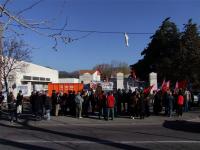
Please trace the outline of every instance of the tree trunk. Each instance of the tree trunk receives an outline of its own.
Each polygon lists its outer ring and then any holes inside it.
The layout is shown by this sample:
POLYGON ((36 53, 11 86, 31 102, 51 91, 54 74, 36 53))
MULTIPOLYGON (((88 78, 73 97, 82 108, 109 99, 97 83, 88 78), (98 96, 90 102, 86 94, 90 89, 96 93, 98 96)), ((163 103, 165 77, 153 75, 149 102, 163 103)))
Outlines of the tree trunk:
POLYGON ((2 73, 1 75, 2 69, 2 62, 1 64, 2 58, 2 50, 3 52, 2 40, 3 28, 1 22, 0 23, 0 91, 1 91, 3 87, 2 84, 2 73))
POLYGON ((6 90, 7 95, 7 97, 9 93, 8 82, 6 77, 4 77, 4 81, 6 90))

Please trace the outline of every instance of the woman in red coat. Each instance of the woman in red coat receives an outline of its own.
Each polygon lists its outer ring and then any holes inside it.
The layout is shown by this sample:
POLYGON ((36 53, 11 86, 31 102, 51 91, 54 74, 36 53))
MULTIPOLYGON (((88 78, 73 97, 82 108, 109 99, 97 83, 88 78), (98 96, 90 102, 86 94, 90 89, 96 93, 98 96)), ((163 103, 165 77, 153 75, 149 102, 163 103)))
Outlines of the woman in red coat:
POLYGON ((182 116, 183 108, 184 103, 184 99, 181 89, 179 92, 178 99, 178 103, 177 101, 178 107, 178 116, 182 116))
POLYGON ((115 99, 112 93, 113 92, 108 92, 107 101, 107 116, 106 120, 109 120, 110 113, 111 114, 111 118, 113 121, 114 117, 114 111, 115 99))

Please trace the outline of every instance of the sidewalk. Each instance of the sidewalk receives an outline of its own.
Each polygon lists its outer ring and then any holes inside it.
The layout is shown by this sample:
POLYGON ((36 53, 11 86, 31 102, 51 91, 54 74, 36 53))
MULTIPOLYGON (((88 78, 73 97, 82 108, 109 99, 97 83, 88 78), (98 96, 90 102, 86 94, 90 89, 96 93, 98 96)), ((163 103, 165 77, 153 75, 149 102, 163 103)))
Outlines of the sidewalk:
MULTIPOLYGON (((22 114, 25 119, 20 119, 18 123, 13 123, 13 125, 19 125, 26 124, 32 126, 67 126, 71 125, 86 126, 99 126, 105 125, 103 126, 112 125, 118 125, 116 126, 125 125, 160 125, 164 123, 166 121, 174 121, 178 120, 192 122, 199 122, 200 124, 200 110, 198 109, 193 109, 195 110, 189 112, 183 113, 183 116, 181 117, 177 117, 174 113, 174 116, 172 117, 167 117, 162 115, 158 116, 151 115, 150 117, 145 117, 145 119, 142 119, 142 120, 138 118, 132 119, 131 120, 129 116, 124 116, 118 117, 113 120, 106 121, 102 118, 100 121, 98 118, 98 116, 91 116, 88 118, 82 118, 80 119, 69 116, 62 116, 54 117, 56 116, 51 116, 51 120, 47 121, 47 120, 36 121, 32 119, 34 118, 31 119, 30 115, 26 114, 22 114)), ((4 119, 0 119, 0 123, 7 125, 10 125, 10 123, 8 119, 5 119, 6 117, 6 115, 4 119)))
MULTIPOLYGON (((135 119, 131 119, 127 116, 117 117, 119 118, 114 118, 114 120, 105 121, 104 119, 99 120, 97 116, 93 116, 89 118, 84 118, 80 119, 68 117, 61 116, 59 117, 52 117, 52 120, 48 122, 49 124, 51 123, 55 123, 63 125, 114 125, 112 124, 119 125, 158 125, 163 124, 164 121, 171 121, 180 120, 196 122, 200 122, 200 111, 192 111, 194 112, 190 112, 184 113, 182 117, 180 117, 174 116, 170 118, 165 116, 151 116, 141 120, 142 119, 137 118, 135 119)), ((45 123, 45 120, 41 122, 41 124, 45 123)))
MULTIPOLYGON (((111 126, 109 125, 114 126, 112 125, 118 126, 123 125, 121 126, 130 125, 161 125, 166 121, 176 121, 176 120, 180 121, 195 122, 199 122, 200 124, 200 110, 196 111, 192 111, 185 113, 184 112, 182 117, 180 117, 174 116, 170 118, 165 116, 151 116, 141 120, 142 119, 135 118, 137 119, 131 119, 127 116, 117 117, 119 118, 114 118, 114 120, 105 121, 104 119, 99 120, 97 116, 92 116, 88 118, 82 118, 80 119, 71 117, 63 116, 59 116, 57 117, 53 116, 52 115, 51 120, 47 121, 47 120, 36 121, 32 120, 27 120, 23 119, 19 120, 19 123, 13 123, 13 125, 17 126, 21 126, 24 124, 28 125, 29 126, 73 126, 111 126)), ((6 120, 0 120, 0 123, 7 125, 10 125, 10 122, 6 120)))

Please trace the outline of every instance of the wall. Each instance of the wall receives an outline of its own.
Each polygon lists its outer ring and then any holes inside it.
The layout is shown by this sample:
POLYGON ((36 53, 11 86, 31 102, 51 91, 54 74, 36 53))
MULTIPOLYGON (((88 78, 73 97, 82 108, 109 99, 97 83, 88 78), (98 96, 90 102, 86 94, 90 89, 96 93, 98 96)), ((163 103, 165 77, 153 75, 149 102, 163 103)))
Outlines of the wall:
POLYGON ((59 78, 59 83, 81 83, 79 79, 75 78, 59 78))
POLYGON ((100 76, 97 70, 96 72, 92 74, 93 81, 100 81, 100 76))
POLYGON ((91 74, 89 73, 84 73, 84 74, 79 76, 80 81, 83 81, 84 84, 89 84, 92 80, 93 79, 91 74))

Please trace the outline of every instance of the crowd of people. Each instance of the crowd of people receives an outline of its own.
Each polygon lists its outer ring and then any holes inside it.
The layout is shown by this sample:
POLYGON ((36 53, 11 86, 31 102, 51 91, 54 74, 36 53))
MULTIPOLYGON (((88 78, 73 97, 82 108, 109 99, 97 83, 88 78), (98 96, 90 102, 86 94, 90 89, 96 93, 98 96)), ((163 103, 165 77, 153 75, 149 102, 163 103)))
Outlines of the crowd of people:
MULTIPOLYGON (((12 123, 14 119, 15 116, 15 118, 16 122, 22 113, 23 99, 22 91, 20 89, 19 93, 18 93, 16 98, 14 97, 13 92, 9 92, 8 96, 7 97, 7 106, 9 113, 10 111, 10 118, 12 123)), ((3 108, 3 102, 5 98, 3 94, 2 95, 2 91, 0 91, 0 117, 2 114, 2 112, 4 112, 2 108, 3 108)))
MULTIPOLYGON (((192 99, 190 91, 186 89, 173 90, 173 91, 169 89, 165 91, 159 90, 153 92, 153 94, 145 93, 144 90, 137 89, 132 92, 131 90, 127 91, 118 89, 117 91, 113 92, 112 91, 106 92, 102 91, 97 93, 90 90, 83 91, 76 93, 74 91, 70 91, 67 93, 53 91, 50 97, 47 92, 39 92, 33 91, 29 99, 30 100, 31 108, 32 115, 40 119, 44 118, 49 121, 51 115, 56 116, 62 115, 63 116, 73 116, 78 118, 94 116, 94 115, 98 116, 98 119, 112 120, 116 117, 124 115, 128 116, 132 119, 138 118, 143 119, 150 116, 153 113, 158 116, 163 110, 166 116, 171 117, 175 114, 178 116, 182 116, 183 111, 188 111, 190 106, 191 99, 192 99), (152 108, 153 112, 149 110, 152 108)), ((20 91, 15 99, 12 92, 9 93, 7 100, 8 106, 8 110, 10 110, 11 122, 15 116, 16 121, 22 112, 23 102, 23 98, 22 91, 20 91)), ((4 99, 1 91, 0 94, 0 105, 4 99)), ((1 106, 0 111, 1 113, 1 106)))

